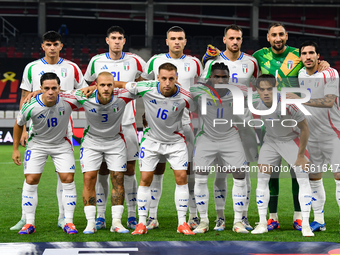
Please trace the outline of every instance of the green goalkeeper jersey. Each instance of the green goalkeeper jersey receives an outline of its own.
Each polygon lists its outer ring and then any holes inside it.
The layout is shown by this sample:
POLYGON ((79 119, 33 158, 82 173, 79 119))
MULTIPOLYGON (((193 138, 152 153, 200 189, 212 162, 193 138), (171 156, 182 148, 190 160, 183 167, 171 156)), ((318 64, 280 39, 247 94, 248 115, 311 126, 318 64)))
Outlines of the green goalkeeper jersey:
POLYGON ((300 60, 299 55, 299 51, 297 48, 286 46, 286 50, 280 54, 275 54, 272 50, 272 48, 267 48, 265 47, 255 52, 253 55, 257 60, 261 70, 262 74, 270 74, 274 75, 277 79, 278 83, 278 91, 283 87, 299 87, 298 80, 298 71, 304 66, 300 60))

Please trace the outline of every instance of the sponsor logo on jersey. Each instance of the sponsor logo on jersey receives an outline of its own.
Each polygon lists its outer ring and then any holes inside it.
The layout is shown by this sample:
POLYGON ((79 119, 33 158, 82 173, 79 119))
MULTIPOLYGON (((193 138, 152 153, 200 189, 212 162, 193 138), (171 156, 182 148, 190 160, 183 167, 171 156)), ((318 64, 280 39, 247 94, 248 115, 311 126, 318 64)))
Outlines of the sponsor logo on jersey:
POLYGON ((72 165, 70 169, 73 170, 75 170, 75 165, 72 165))
POLYGON ((126 168, 127 164, 126 166, 126 162, 121 168, 126 168))
POLYGON ((269 68, 270 68, 271 64, 270 66, 270 61, 268 61, 264 63, 265 66, 269 68))
POLYGON ((42 75, 46 72, 43 71, 38 74, 41 75, 42 75))
POLYGON ((207 105, 212 106, 213 105, 211 101, 209 101, 208 100, 207 105))
POLYGON ((44 118, 46 117, 42 114, 41 114, 37 117, 39 118, 37 119, 44 118))
POLYGON ((287 63, 287 67, 290 71, 293 67, 293 60, 288 60, 287 63))
POLYGON ((149 101, 152 102, 150 103, 157 104, 156 100, 154 99, 149 101))
POLYGON ((64 78, 68 77, 67 76, 67 69, 65 68, 61 68, 61 76, 64 78))
POLYGON ((129 62, 125 62, 123 63, 124 67, 124 70, 127 71, 129 70, 129 62))
POLYGON ((96 108, 93 108, 89 110, 90 112, 97 113, 95 109, 96 108))
POLYGON ((186 161, 184 165, 183 163, 183 167, 187 167, 188 165, 188 163, 186 161))
POLYGON ((112 104, 113 110, 115 113, 119 111, 119 107, 118 106, 120 105, 116 104, 114 104, 113 105, 112 104))
POLYGON ((59 114, 59 115, 63 116, 65 113, 65 108, 64 107, 60 107, 58 108, 59 114))
POLYGON ((187 72, 191 71, 190 70, 190 63, 184 63, 184 70, 187 72))
POLYGON ((173 111, 177 111, 179 106, 179 103, 175 102, 174 101, 172 109, 173 111))
POLYGON ((103 67, 102 66, 100 70, 107 70, 108 68, 105 64, 103 67))
POLYGON ((242 64, 242 69, 244 74, 245 72, 245 75, 248 71, 248 65, 246 64, 242 64))

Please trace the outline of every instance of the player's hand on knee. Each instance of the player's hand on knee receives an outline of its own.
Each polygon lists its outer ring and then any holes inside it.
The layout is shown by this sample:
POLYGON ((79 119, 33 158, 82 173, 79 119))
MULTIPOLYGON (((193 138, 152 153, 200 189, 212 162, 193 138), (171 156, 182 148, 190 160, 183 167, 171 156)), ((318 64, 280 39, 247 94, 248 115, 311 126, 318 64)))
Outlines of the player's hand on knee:
POLYGON ((207 47, 206 53, 204 55, 202 59, 202 62, 204 66, 205 64, 208 60, 216 57, 220 54, 220 50, 216 47, 213 47, 215 46, 209 44, 207 47))
POLYGON ((16 165, 20 166, 21 164, 21 155, 19 151, 18 150, 14 150, 12 155, 12 159, 16 165))
POLYGON ((20 140, 20 144, 24 147, 26 147, 26 145, 28 138, 28 134, 26 130, 23 130, 22 136, 21 136, 20 140))

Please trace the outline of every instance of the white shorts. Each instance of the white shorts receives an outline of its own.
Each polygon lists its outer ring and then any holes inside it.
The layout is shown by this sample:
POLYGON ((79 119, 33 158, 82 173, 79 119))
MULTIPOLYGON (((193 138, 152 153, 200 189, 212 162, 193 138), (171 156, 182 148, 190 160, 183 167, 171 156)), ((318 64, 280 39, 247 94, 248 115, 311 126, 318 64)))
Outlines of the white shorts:
POLYGON ((111 171, 126 172, 126 145, 124 140, 122 136, 118 135, 113 140, 111 139, 107 141, 103 140, 101 141, 99 146, 94 146, 93 147, 94 142, 92 138, 86 137, 85 141, 82 144, 80 151, 80 161, 82 172, 94 171, 99 170, 104 158, 107 164, 107 168, 111 171), (92 146, 89 146, 90 143, 92 146))
MULTIPOLYGON (((184 124, 183 127, 183 131, 185 138, 187 146, 188 152, 188 162, 192 162, 194 146, 194 142, 195 138, 193 128, 191 123, 188 124, 184 124)), ((159 163, 166 163, 167 161, 165 157, 164 156, 160 158, 159 163)))
MULTIPOLYGON (((259 161, 258 159, 258 164, 263 164, 275 166, 280 166, 281 164, 281 159, 284 158, 289 165, 294 166, 297 159, 299 148, 299 141, 300 141, 299 137, 298 137, 293 140, 282 142, 284 141, 280 141, 274 142, 275 141, 264 142, 260 150, 259 161)), ((305 154, 305 156, 308 160, 308 152, 306 149, 305 154)))
POLYGON ((240 116, 237 116, 237 122, 243 122, 244 119, 245 121, 245 125, 241 124, 237 124, 237 126, 242 142, 246 157, 248 163, 249 162, 255 162, 257 161, 259 156, 258 152, 258 148, 256 136, 255 128, 248 125, 248 121, 252 119, 252 115, 248 108, 247 110, 246 108, 245 115, 240 118, 240 116))
POLYGON ((139 165, 140 171, 154 171, 161 157, 163 157, 169 162, 172 169, 175 170, 187 170, 188 164, 188 156, 187 147, 184 141, 181 141, 177 143, 169 144, 156 142, 147 138, 140 144, 139 159, 139 165))
POLYGON ((240 137, 238 135, 234 137, 226 139, 220 140, 213 140, 209 138, 204 134, 196 138, 193 161, 194 163, 194 170, 203 169, 207 167, 212 165, 217 158, 218 160, 217 162, 223 163, 221 167, 225 167, 228 169, 238 169, 242 166, 247 166, 247 163, 244 152, 240 137))
POLYGON ((124 125, 122 127, 122 132, 124 136, 126 142, 127 152, 127 161, 133 161, 138 160, 139 143, 138 141, 137 132, 136 123, 132 123, 134 124, 124 125))
POLYGON ((308 141, 307 146, 310 158, 310 173, 319 173, 327 170, 328 163, 332 172, 340 172, 340 144, 340 140, 337 138, 331 140, 325 141, 317 141, 319 142, 308 141))
POLYGON ((53 145, 49 144, 43 145, 31 141, 27 146, 24 156, 24 174, 41 174, 43 171, 45 163, 49 155, 50 155, 55 167, 56 172, 63 173, 75 173, 75 162, 73 148, 69 141, 65 141, 59 145, 53 145))

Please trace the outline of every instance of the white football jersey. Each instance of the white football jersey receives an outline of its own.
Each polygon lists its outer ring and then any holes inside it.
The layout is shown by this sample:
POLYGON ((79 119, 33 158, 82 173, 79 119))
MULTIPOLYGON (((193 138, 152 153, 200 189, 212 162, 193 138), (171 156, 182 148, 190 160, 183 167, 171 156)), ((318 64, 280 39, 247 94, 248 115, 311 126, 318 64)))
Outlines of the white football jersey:
POLYGON ((32 141, 33 142, 38 144, 47 145, 45 144, 53 145, 60 144, 67 140, 72 144, 67 137, 68 125, 72 109, 77 109, 78 105, 74 98, 64 97, 60 94, 55 105, 51 107, 45 106, 42 100, 42 94, 38 94, 36 98, 32 98, 30 103, 23 104, 22 108, 19 113, 17 117, 17 123, 20 127, 26 124, 28 120, 32 119, 29 135, 28 143, 32 141))
POLYGON ((251 83, 254 87, 256 82, 256 78, 260 75, 260 71, 257 60, 253 57, 249 55, 242 52, 240 56, 236 61, 232 61, 227 58, 224 54, 222 51, 216 58, 208 60, 206 64, 201 78, 206 82, 209 78, 210 75, 211 67, 214 63, 222 62, 228 66, 230 74, 229 83, 236 84, 244 85, 249 87, 251 83))
POLYGON ((109 141, 114 139, 121 131, 122 120, 125 107, 128 103, 137 96, 132 95, 125 89, 121 89, 115 88, 112 99, 109 103, 104 105, 99 102, 98 97, 98 93, 96 89, 89 98, 81 97, 81 92, 78 90, 74 92, 76 100, 81 104, 85 111, 86 118, 88 125, 84 132, 82 142, 88 138, 92 140, 103 141, 109 141))
MULTIPOLYGON (((143 71, 143 67, 145 66, 145 61, 138 55, 127 52, 123 52, 121 58, 118 60, 112 60, 108 53, 100 54, 95 56, 91 59, 83 78, 87 81, 92 82, 97 78, 99 73, 105 71, 111 72, 115 80, 115 81, 132 82, 139 78, 143 71)), ((124 115, 123 116, 123 125, 135 123, 135 102, 133 101, 126 106, 124 115)))
POLYGON ((77 64, 62 58, 55 64, 51 65, 46 62, 44 58, 42 58, 27 64, 24 70, 22 81, 20 88, 27 91, 33 91, 40 90, 40 81, 41 75, 47 72, 51 72, 55 73, 59 77, 60 81, 61 90, 71 90, 75 89, 82 88, 83 84, 83 75, 77 64))
POLYGON ((305 106, 306 108, 312 115, 306 116, 309 128, 309 140, 314 141, 319 140, 332 139, 336 136, 340 137, 340 123, 339 100, 339 75, 337 71, 333 68, 329 68, 321 72, 317 72, 312 75, 308 75, 305 68, 302 68, 299 72, 298 78, 300 87, 309 90, 311 93, 311 99, 324 98, 325 95, 329 94, 338 96, 337 97, 334 104, 332 108, 324 108, 308 106, 305 106))
MULTIPOLYGON (((236 126, 232 123, 234 122, 233 107, 233 99, 232 94, 229 90, 225 95, 221 97, 217 96, 210 88, 204 85, 200 84, 196 84, 190 88, 190 92, 193 99, 198 105, 198 115, 199 125, 196 137, 204 134, 210 138, 216 140, 229 138, 238 134, 236 126), (206 96, 206 114, 202 114, 202 96, 206 96)), ((247 87, 243 86, 244 88, 239 87, 247 94, 247 87)))
MULTIPOLYGON (((195 57, 183 54, 181 58, 175 59, 170 57, 169 53, 165 53, 161 54, 155 55, 146 63, 142 77, 147 80, 156 80, 159 73, 159 66, 165 63, 170 63, 174 64, 177 68, 178 82, 185 90, 189 90, 190 86, 194 85, 202 73, 203 69, 200 61, 195 57)), ((191 123, 191 121, 188 110, 185 110, 183 117, 183 124, 187 124, 191 123)))
MULTIPOLYGON (((274 112, 268 115, 262 115, 260 116, 266 128, 266 133, 264 138, 264 142, 276 141, 289 141, 294 139, 299 136, 299 129, 296 124, 304 120, 305 116, 301 110, 297 106, 293 105, 286 105, 286 115, 281 115, 281 94, 277 92, 277 99, 278 101, 276 109, 274 112)), ((260 100, 258 104, 254 107, 259 110, 268 110, 269 108, 260 100)), ((255 126, 260 126, 259 120, 253 120, 255 121, 251 124, 255 126)), ((254 94, 253 98, 256 96, 254 94)))
POLYGON ((187 107, 190 111, 195 110, 195 105, 188 91, 177 85, 177 92, 170 97, 163 96, 160 91, 160 86, 158 81, 142 81, 144 82, 132 83, 127 83, 126 87, 131 93, 142 97, 145 108, 145 117, 148 123, 148 127, 144 131, 144 138, 146 137, 154 141, 162 143, 169 143, 169 144, 183 141, 185 138, 183 134, 182 121, 183 110, 187 107))

